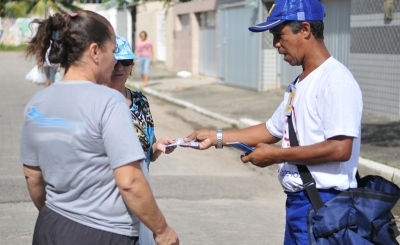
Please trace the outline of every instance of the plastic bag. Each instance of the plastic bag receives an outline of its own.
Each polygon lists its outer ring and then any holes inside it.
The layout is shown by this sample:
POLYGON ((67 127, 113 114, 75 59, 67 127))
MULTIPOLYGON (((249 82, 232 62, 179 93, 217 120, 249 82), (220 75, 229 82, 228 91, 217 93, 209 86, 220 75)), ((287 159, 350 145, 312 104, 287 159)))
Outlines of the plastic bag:
MULTIPOLYGON (((141 222, 140 221, 139 236, 139 245, 157 245, 153 237, 153 233, 146 225, 141 222)), ((141 162, 141 168, 145 177, 149 184, 151 189, 151 184, 148 167, 146 162, 145 160, 141 162)))
POLYGON ((25 78, 28 80, 32 81, 33 83, 44 84, 46 80, 46 78, 45 74, 40 71, 37 65, 35 65, 32 70, 28 72, 25 78))

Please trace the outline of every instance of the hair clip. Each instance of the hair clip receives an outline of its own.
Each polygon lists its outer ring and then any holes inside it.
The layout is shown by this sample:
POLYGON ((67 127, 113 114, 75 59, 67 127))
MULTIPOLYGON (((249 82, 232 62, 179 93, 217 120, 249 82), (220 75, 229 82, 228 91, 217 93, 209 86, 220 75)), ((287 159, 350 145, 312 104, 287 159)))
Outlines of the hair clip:
POLYGON ((56 41, 60 40, 60 30, 51 30, 51 35, 50 39, 54 41, 56 41))
POLYGON ((78 16, 78 13, 72 12, 73 13, 68 13, 64 14, 64 17, 69 16, 72 18, 74 18, 78 16))

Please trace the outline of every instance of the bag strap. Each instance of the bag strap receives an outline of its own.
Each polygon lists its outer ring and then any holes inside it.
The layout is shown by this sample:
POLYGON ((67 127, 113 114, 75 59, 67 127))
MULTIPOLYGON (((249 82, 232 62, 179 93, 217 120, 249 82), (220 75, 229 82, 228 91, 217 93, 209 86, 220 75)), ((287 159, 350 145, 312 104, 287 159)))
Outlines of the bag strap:
MULTIPOLYGON (((312 205, 315 211, 323 207, 325 205, 324 204, 317 190, 315 181, 307 167, 308 166, 295 164, 297 167, 299 171, 299 173, 303 182, 303 187, 310 199, 312 205)), ((292 120, 292 115, 288 116, 289 132, 289 138, 291 147, 295 147, 300 145, 299 144, 295 133, 292 120)))

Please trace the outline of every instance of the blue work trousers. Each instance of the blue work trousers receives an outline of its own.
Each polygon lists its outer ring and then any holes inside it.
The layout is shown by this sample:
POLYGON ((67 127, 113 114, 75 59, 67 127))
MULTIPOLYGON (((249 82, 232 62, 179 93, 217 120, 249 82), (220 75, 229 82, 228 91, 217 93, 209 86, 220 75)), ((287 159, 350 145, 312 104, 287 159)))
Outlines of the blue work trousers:
MULTIPOLYGON (((285 230, 284 245, 309 245, 307 226, 307 216, 308 212, 312 206, 308 196, 304 190, 299 192, 284 192, 287 194, 286 207, 286 225, 285 230)), ((324 203, 328 201, 337 195, 339 191, 332 189, 321 190, 318 190, 322 200, 324 203)))

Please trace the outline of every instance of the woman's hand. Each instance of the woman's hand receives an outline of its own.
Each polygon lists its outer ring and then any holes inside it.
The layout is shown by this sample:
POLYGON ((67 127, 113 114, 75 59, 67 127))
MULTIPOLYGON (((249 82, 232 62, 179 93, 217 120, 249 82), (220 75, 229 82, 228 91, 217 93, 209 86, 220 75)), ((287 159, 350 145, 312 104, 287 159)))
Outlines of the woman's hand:
POLYGON ((160 138, 162 139, 157 140, 154 137, 155 143, 153 143, 152 150, 151 161, 155 161, 159 156, 162 153, 169 154, 173 152, 176 148, 176 146, 165 147, 171 144, 175 143, 175 140, 167 136, 165 137, 160 138))
POLYGON ((175 143, 175 140, 167 136, 165 137, 163 137, 157 141, 153 144, 153 153, 155 149, 162 152, 168 154, 172 152, 176 149, 176 146, 166 147, 168 145, 175 143))
POLYGON ((154 234, 154 238, 157 244, 162 245, 179 245, 180 243, 178 236, 174 230, 170 227, 168 226, 162 234, 154 234))

